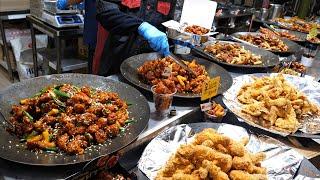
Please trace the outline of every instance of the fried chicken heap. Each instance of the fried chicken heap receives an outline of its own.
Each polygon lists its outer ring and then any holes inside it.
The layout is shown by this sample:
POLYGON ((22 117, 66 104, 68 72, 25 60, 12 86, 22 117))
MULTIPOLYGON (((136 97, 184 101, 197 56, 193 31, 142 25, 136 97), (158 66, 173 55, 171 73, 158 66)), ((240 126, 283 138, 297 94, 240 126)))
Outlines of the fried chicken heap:
MULTIPOLYGON (((304 20, 297 17, 291 17, 293 18, 286 19, 280 18, 276 18, 275 21, 278 22, 287 28, 292 30, 301 32, 305 33, 309 33, 312 27, 312 23, 304 20)), ((317 27, 320 28, 320 25, 318 24, 317 23, 317 27)))
POLYGON ((277 51, 284 52, 288 51, 288 46, 281 40, 277 37, 266 35, 265 34, 253 35, 247 34, 249 35, 242 35, 239 37, 240 39, 248 42, 259 47, 263 48, 267 50, 277 51))
POLYGON ((203 179, 226 180, 263 180, 267 179, 266 168, 261 167, 261 163, 265 158, 265 154, 261 153, 253 154, 247 151, 245 147, 249 139, 244 139, 240 142, 235 141, 225 136, 218 133, 212 129, 206 129, 196 135, 194 142, 190 144, 180 146, 177 151, 169 160, 163 168, 159 172, 157 175, 156 180, 199 180, 203 179))
POLYGON ((217 42, 218 43, 211 44, 206 46, 204 50, 204 51, 212 54, 221 61, 224 62, 232 64, 251 65, 257 65, 262 64, 261 57, 261 56, 256 55, 245 49, 238 44, 223 43, 217 42))
POLYGON ((190 26, 189 26, 185 28, 185 32, 191 33, 193 34, 202 35, 207 34, 210 30, 206 28, 200 26, 194 25, 190 26))
POLYGON ((288 31, 274 32, 266 28, 263 28, 261 26, 259 31, 263 34, 265 34, 269 36, 277 36, 289 39, 289 40, 298 41, 299 39, 298 37, 293 34, 289 33, 288 31))
POLYGON ((299 125, 299 120, 302 120, 304 116, 310 116, 319 114, 319 109, 316 104, 311 103, 303 93, 299 91, 291 85, 284 79, 283 75, 279 75, 275 77, 271 77, 255 78, 254 82, 249 84, 244 85, 239 92, 237 98, 239 102, 243 104, 242 113, 246 114, 248 119, 252 121, 257 124, 280 131, 290 133, 294 133, 298 129, 299 125))
POLYGON ((13 105, 10 120, 14 126, 14 132, 22 141, 26 141, 27 147, 32 150, 61 151, 70 154, 83 154, 85 149, 89 146, 95 144, 103 143, 109 138, 117 136, 120 130, 126 123, 129 117, 126 102, 120 99, 117 93, 109 92, 98 90, 85 86, 79 88, 70 84, 62 84, 62 85, 46 87, 33 97, 21 100, 19 105, 13 105))
POLYGON ((147 61, 140 67, 137 70, 140 76, 144 78, 148 84, 155 85, 160 85, 164 88, 168 87, 168 89, 172 89, 172 85, 176 86, 177 92, 189 93, 193 93, 197 94, 201 93, 204 82, 210 79, 206 71, 204 66, 197 64, 194 59, 192 62, 185 61, 186 65, 193 70, 196 75, 195 78, 191 75, 184 69, 179 65, 175 63, 172 59, 168 58, 159 59, 150 61, 147 61), (164 74, 166 69, 170 69, 170 73, 164 74))

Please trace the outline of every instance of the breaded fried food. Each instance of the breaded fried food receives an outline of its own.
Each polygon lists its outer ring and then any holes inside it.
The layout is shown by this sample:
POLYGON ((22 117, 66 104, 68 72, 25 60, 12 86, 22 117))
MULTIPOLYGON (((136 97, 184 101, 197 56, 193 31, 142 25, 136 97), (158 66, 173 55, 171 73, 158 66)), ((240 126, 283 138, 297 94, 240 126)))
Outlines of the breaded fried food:
POLYGON ((266 175, 264 174, 250 174, 247 172, 239 170, 232 170, 229 174, 230 179, 233 180, 266 180, 268 179, 266 175))
POLYGON ((212 141, 213 145, 221 144, 221 145, 225 146, 229 144, 230 143, 230 139, 227 137, 219 134, 213 129, 208 128, 208 129, 203 130, 203 131, 195 136, 194 144, 195 144, 199 145, 208 140, 212 141))
POLYGON ((205 159, 202 163, 203 167, 205 167, 208 171, 210 175, 211 178, 217 180, 229 180, 229 178, 227 174, 221 170, 221 168, 217 166, 216 165, 214 162, 206 160, 205 159))
POLYGON ((282 74, 277 75, 279 76, 273 77, 269 77, 255 78, 254 82, 249 84, 245 84, 240 90, 237 96, 238 101, 243 104, 241 113, 248 115, 246 119, 252 121, 257 124, 261 125, 267 128, 271 128, 282 131, 290 133, 294 133, 298 128, 300 124, 304 117, 311 116, 315 116, 319 115, 319 107, 315 104, 310 102, 304 94, 300 92, 286 81, 282 74))
POLYGON ((178 179, 204 179, 227 180, 231 178, 230 173, 235 170, 239 170, 240 172, 235 171, 234 176, 236 178, 242 178, 244 180, 249 177, 255 178, 258 177, 266 177, 266 169, 261 166, 261 162, 266 156, 262 153, 253 154, 247 151, 244 145, 248 143, 248 138, 244 138, 238 142, 233 140, 226 136, 220 134, 212 129, 206 129, 195 135, 194 141, 189 144, 180 146, 177 151, 169 160, 166 164, 158 173, 156 178, 157 180, 178 179))
POLYGON ((197 145, 193 147, 195 152, 192 158, 192 161, 196 166, 197 167, 202 164, 203 161, 205 160, 214 161, 220 167, 223 172, 227 172, 231 169, 232 165, 232 156, 228 155, 230 154, 225 154, 217 151, 209 147, 201 145, 197 145))

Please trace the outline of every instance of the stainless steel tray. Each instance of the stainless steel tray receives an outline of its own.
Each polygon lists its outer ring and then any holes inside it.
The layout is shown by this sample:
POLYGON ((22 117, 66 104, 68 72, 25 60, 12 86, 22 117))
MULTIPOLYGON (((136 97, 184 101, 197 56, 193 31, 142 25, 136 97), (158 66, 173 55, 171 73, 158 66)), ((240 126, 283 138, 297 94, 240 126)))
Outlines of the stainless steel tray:
POLYGON ((264 70, 268 68, 271 68, 279 64, 279 57, 271 52, 268 51, 260 48, 255 47, 242 43, 227 41, 211 41, 213 42, 208 42, 199 47, 200 46, 195 47, 195 52, 209 59, 214 62, 219 64, 223 66, 227 66, 239 68, 244 69, 259 69, 264 70), (204 51, 205 47, 208 45, 217 42, 223 43, 238 44, 251 52, 256 55, 260 55, 262 59, 262 64, 258 65, 247 65, 231 64, 220 60, 214 55, 210 53, 204 51))
MULTIPOLYGON (((282 52, 284 51, 280 51, 268 50, 268 51, 281 55, 289 54, 293 54, 299 51, 301 48, 298 44, 294 42, 284 38, 280 38, 288 47, 288 51, 282 52)), ((239 42, 253 46, 261 48, 248 42, 240 39, 239 36, 244 35, 249 35, 249 34, 254 36, 259 34, 261 33, 253 32, 238 32, 233 34, 232 33, 233 39, 239 42)))

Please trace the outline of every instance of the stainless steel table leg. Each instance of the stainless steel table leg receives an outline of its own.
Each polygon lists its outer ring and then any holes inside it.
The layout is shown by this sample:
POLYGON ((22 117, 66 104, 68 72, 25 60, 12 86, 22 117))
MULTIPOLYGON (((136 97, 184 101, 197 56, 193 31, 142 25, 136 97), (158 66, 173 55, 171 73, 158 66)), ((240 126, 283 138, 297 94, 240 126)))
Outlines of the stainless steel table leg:
POLYGON ((57 56, 56 69, 57 67, 57 74, 61 74, 62 70, 61 65, 61 58, 62 60, 61 55, 61 41, 60 37, 55 37, 57 56))
POLYGON ((39 76, 38 71, 38 65, 37 52, 36 41, 36 37, 33 25, 31 23, 30 27, 31 31, 32 47, 33 58, 33 62, 34 68, 33 66, 34 71, 34 75, 35 77, 39 76))
POLYGON ((13 73, 13 72, 10 61, 8 47, 7 41, 5 33, 4 25, 2 20, 0 18, 0 31, 4 47, 4 57, 6 57, 7 69, 10 81, 14 82, 13 73))

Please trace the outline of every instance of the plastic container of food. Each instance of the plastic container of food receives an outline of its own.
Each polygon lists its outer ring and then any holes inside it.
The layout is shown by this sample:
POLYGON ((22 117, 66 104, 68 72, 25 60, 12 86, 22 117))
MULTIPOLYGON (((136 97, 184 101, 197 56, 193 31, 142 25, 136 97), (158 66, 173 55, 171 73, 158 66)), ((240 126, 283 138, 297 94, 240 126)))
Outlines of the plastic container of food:
POLYGON ((155 108, 157 113, 163 114, 167 113, 169 109, 171 106, 173 100, 173 96, 176 92, 177 91, 176 88, 174 92, 169 94, 165 94, 157 92, 156 93, 155 87, 156 89, 157 85, 153 85, 151 89, 153 93, 153 99, 155 104, 155 108))
POLYGON ((205 121, 209 121, 214 122, 221 123, 223 119, 226 115, 227 113, 227 109, 223 108, 221 105, 214 102, 212 102, 212 106, 210 110, 204 111, 204 115, 205 121))

